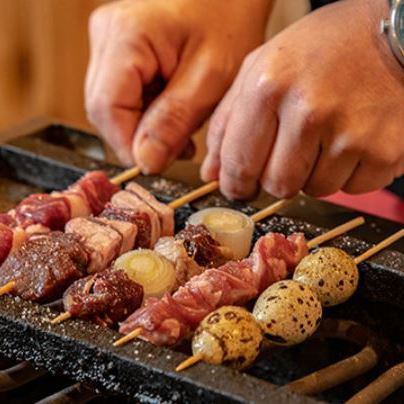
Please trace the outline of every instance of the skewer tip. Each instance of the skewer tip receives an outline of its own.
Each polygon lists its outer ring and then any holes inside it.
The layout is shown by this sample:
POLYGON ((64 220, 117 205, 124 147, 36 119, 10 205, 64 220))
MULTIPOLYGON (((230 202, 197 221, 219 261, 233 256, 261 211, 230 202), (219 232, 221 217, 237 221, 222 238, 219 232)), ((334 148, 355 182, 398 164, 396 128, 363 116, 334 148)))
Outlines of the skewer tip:
POLYGON ((71 318, 71 314, 68 312, 64 312, 59 315, 51 320, 50 321, 51 324, 58 324, 71 318))
POLYGON ((185 360, 176 367, 175 370, 177 372, 183 371, 184 370, 199 362, 203 359, 203 355, 201 353, 197 353, 199 354, 193 355, 185 360))
POLYGON ((142 330, 141 328, 137 328, 133 330, 133 331, 114 342, 113 345, 114 347, 118 347, 124 345, 132 340, 136 339, 140 334, 141 334, 142 330))
POLYGON ((15 286, 15 281, 11 281, 0 287, 0 296, 2 296, 11 292, 12 292, 15 286))

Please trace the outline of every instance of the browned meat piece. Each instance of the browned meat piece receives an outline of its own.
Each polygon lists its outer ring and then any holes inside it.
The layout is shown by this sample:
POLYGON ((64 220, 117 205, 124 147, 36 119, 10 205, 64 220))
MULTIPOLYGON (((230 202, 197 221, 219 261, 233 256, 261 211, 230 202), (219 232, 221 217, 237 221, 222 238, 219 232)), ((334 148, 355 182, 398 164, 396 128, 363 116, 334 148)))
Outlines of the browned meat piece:
POLYGON ((217 241, 213 239, 208 230, 204 225, 187 225, 186 228, 179 232, 175 237, 176 240, 182 240, 185 248, 189 256, 193 258, 197 263, 199 265, 203 267, 217 267, 225 263, 231 256, 231 252, 221 246, 217 241))
POLYGON ((13 294, 19 296, 23 299, 40 302, 46 302, 60 297, 65 289, 73 282, 85 274, 88 261, 88 254, 76 236, 59 232, 53 232, 45 235, 35 236, 23 243, 21 248, 11 253, 0 269, 0 284, 5 284, 13 279, 16 283, 13 294))
POLYGON ((112 325, 126 318, 132 312, 141 306, 143 298, 143 287, 130 279, 124 271, 109 269, 74 282, 66 291, 63 298, 64 307, 65 311, 69 312, 73 317, 77 317, 94 320, 99 323, 104 323, 107 325, 112 325))
POLYGON ((99 217, 102 217, 111 220, 123 221, 127 222, 132 223, 137 226, 137 232, 136 239, 134 247, 141 248, 151 248, 151 223, 150 218, 148 214, 144 212, 138 212, 132 209, 126 208, 121 208, 113 205, 109 203, 99 217))

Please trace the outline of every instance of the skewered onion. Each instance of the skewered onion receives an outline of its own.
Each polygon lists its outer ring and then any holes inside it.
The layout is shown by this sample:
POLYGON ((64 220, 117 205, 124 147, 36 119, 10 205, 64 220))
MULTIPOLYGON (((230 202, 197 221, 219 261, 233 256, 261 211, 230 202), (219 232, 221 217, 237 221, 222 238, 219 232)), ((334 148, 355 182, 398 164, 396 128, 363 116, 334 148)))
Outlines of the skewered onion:
POLYGON ((246 310, 242 308, 233 306, 224 306, 208 315, 200 324, 193 338, 192 345, 193 354, 212 364, 225 364, 237 369, 242 369, 252 364, 256 358, 260 350, 260 345, 262 341, 262 333, 259 326, 252 315, 246 310))
POLYGON ((151 297, 161 297, 164 293, 173 291, 176 281, 175 270, 173 264, 165 258, 154 251, 145 249, 140 249, 135 251, 131 251, 119 257, 114 264, 114 268, 125 271, 129 278, 135 282, 143 286, 144 292, 144 298, 151 297))
POLYGON ((248 216, 238 211, 226 208, 213 207, 201 210, 190 216, 188 222, 194 225, 202 224, 206 226, 210 232, 213 238, 217 240, 222 246, 226 246, 232 250, 235 259, 241 259, 246 257, 250 253, 252 239, 254 228, 254 221, 248 216))
POLYGON ((288 280, 275 283, 264 291, 260 296, 255 305, 253 312, 254 317, 260 324, 266 338, 275 344, 288 346, 302 342, 314 333, 320 323, 322 314, 322 307, 315 293, 307 286, 292 280, 288 280))

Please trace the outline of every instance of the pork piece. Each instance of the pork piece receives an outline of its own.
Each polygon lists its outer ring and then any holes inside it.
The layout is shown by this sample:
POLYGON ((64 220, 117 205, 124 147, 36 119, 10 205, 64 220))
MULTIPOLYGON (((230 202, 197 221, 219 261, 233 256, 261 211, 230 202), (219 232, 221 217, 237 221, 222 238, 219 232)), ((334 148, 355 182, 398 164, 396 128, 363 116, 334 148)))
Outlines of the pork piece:
POLYGON ((117 231, 122 237, 122 242, 121 248, 119 254, 120 255, 133 249, 135 244, 137 232, 137 226, 134 224, 129 222, 97 217, 96 221, 101 224, 111 227, 117 231))
POLYGON ((10 281, 16 282, 13 294, 19 296, 24 299, 39 302, 46 302, 61 297, 63 292, 71 283, 85 275, 88 262, 88 254, 77 238, 73 235, 60 232, 53 232, 47 235, 34 236, 30 239, 24 242, 21 248, 11 253, 0 268, 0 283, 3 285, 10 281))
POLYGON ((307 246, 303 235, 297 234, 287 237, 273 232, 260 238, 255 247, 250 257, 238 262, 230 262, 216 269, 208 269, 201 274, 193 278, 171 296, 167 294, 160 299, 152 298, 147 299, 144 307, 136 311, 120 325, 120 332, 126 334, 138 327, 142 328, 141 337, 157 345, 175 345, 194 331, 204 317, 216 309, 226 305, 243 305, 250 300, 257 297, 261 292, 273 283, 291 274, 298 263, 308 252, 307 246))
POLYGON ((174 210, 167 205, 160 202, 147 190, 135 182, 131 182, 126 186, 126 190, 135 194, 150 206, 158 215, 160 220, 161 228, 161 236, 173 236, 175 224, 174 219, 174 210))
POLYGON ((176 276, 176 283, 174 290, 183 285, 193 277, 201 273, 204 268, 198 265, 194 259, 189 256, 183 244, 183 240, 176 240, 172 237, 162 237, 156 244, 154 250, 165 257, 174 264, 176 276))
POLYGON ((63 197, 54 197, 48 194, 33 194, 19 203, 15 209, 15 218, 17 222, 21 227, 26 228, 32 225, 38 224, 43 226, 52 230, 63 230, 65 225, 70 218, 70 207, 68 201, 63 197))
POLYGON ((161 227, 160 223, 159 218, 156 212, 140 198, 136 194, 126 191, 120 191, 113 196, 111 200, 111 204, 119 208, 130 209, 137 212, 146 213, 149 217, 151 226, 150 241, 150 246, 153 247, 161 235, 161 227))
POLYGON ((5 225, 0 223, 0 264, 3 263, 9 254, 12 248, 13 244, 13 236, 14 234, 12 229, 5 225))
POLYGON ((144 212, 136 212, 135 210, 122 208, 115 206, 109 203, 100 215, 100 217, 112 220, 127 222, 134 224, 137 228, 137 233, 135 243, 133 248, 151 248, 151 223, 150 218, 148 214, 144 212))
POLYGON ((203 267, 217 267, 227 262, 232 255, 231 251, 227 248, 222 246, 214 239, 213 239, 208 230, 204 225, 188 225, 174 237, 176 238, 174 239, 182 241, 185 248, 189 256, 193 258, 197 263, 199 265, 203 267))
POLYGON ((69 189, 65 191, 61 192, 52 192, 51 195, 53 197, 62 197, 66 198, 70 208, 70 218, 81 217, 89 217, 92 213, 90 206, 85 193, 79 186, 74 186, 69 189))
POLYGON ((9 211, 11 212, 5 213, 0 213, 0 223, 9 227, 15 227, 19 225, 15 219, 15 211, 13 210, 9 211))
POLYGON ((93 171, 86 174, 67 190, 67 192, 75 192, 78 194, 84 193, 91 211, 94 215, 98 215, 104 208, 107 202, 111 200, 112 195, 119 191, 119 187, 111 183, 106 174, 102 171, 93 171))
POLYGON ((69 221, 66 226, 65 232, 69 234, 73 234, 78 237, 89 252, 90 256, 90 260, 87 271, 91 274, 105 270, 119 254, 121 250, 123 240, 123 236, 116 230, 112 227, 93 218, 76 218, 69 221))
POLYGON ((140 307, 143 299, 143 287, 130 279, 124 271, 108 269, 99 273, 80 279, 73 283, 66 291, 63 297, 64 309, 74 317, 94 320, 95 322, 107 325, 112 325, 126 318, 128 314, 140 307))

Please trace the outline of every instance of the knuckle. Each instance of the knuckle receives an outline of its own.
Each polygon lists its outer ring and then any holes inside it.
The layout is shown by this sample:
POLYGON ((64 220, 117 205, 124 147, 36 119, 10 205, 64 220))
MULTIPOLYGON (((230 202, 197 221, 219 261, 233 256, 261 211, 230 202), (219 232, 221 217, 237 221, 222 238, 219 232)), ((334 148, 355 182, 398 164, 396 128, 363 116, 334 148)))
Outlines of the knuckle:
POLYGON ((278 105, 280 101, 286 90, 285 86, 280 79, 276 79, 275 75, 265 72, 264 74, 260 74, 257 79, 255 88, 259 101, 265 105, 271 106, 278 105))
POLYGON ((222 154, 222 159, 221 163, 223 172, 227 177, 234 179, 238 181, 247 181, 255 179, 255 173, 253 168, 251 164, 243 164, 242 159, 229 155, 226 153, 222 154))
POLYGON ((99 7, 94 10, 90 15, 88 24, 90 33, 96 33, 103 29, 108 20, 109 20, 111 11, 111 5, 106 4, 99 7))

